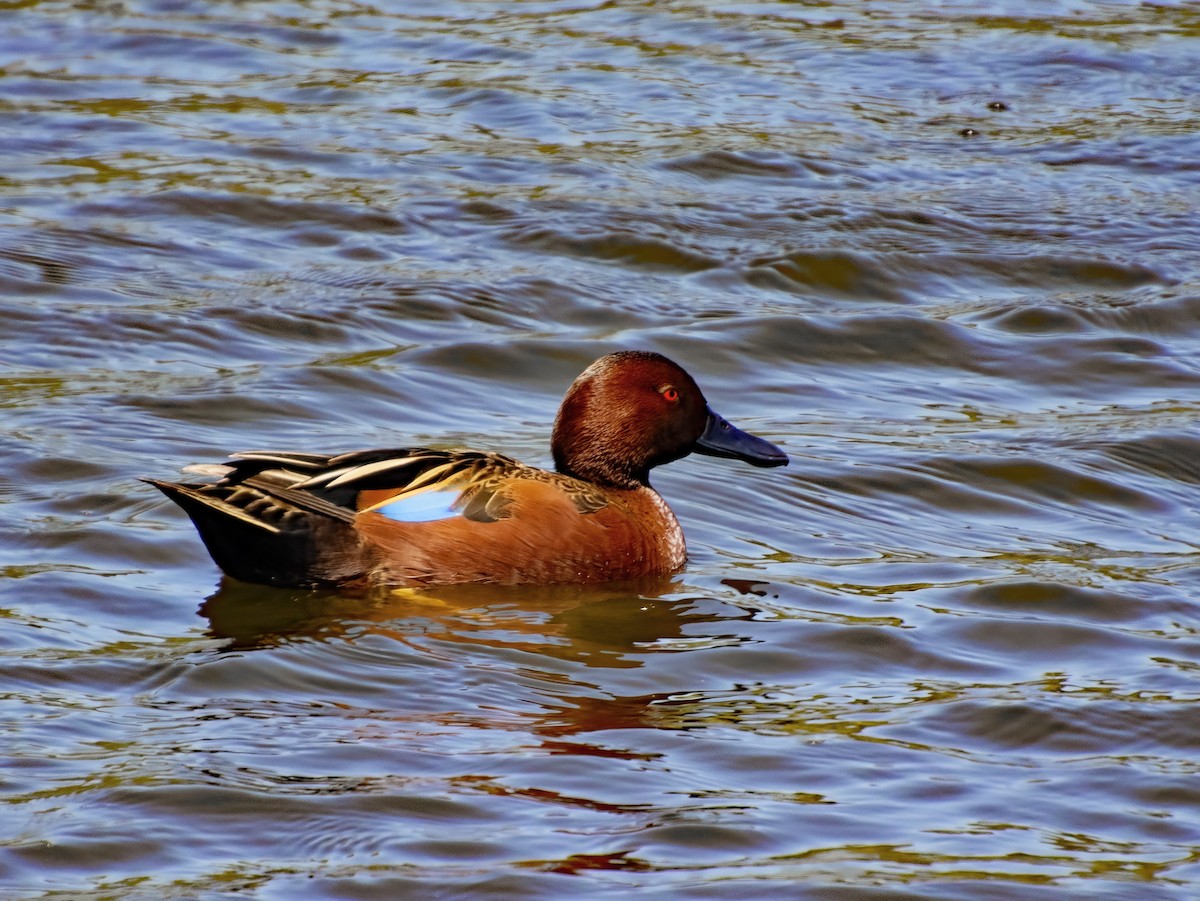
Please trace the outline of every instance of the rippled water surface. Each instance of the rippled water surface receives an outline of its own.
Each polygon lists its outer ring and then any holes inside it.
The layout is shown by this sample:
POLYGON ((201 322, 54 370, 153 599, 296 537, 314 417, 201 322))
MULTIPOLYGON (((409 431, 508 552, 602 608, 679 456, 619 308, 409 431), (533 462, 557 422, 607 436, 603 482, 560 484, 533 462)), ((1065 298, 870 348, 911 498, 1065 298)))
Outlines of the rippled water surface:
POLYGON ((1002 2, 279 2, 16 0, 0 3, 0 654, 0 895, 6 898, 451 898, 1182 899, 1200 897, 1200 429, 1200 7, 1180 3, 1002 2), (481 446, 547 465, 549 428, 564 387, 596 355, 619 348, 658 349, 690 368, 718 410, 792 454, 783 471, 693 457, 655 473, 689 538, 690 565, 672 580, 630 588, 387 592, 363 598, 224 583, 183 514, 138 480, 251 447, 326 450, 412 444, 481 446))

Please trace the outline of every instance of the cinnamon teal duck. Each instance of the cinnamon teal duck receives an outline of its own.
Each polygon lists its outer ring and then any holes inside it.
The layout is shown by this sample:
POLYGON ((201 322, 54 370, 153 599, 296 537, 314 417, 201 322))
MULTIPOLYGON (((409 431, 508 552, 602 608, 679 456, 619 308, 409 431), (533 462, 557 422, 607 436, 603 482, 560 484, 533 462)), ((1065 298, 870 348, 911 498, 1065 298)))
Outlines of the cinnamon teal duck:
POLYGON ((568 388, 553 427, 552 450, 556 471, 542 470, 492 452, 414 448, 369 450, 338 454, 256 451, 233 454, 228 464, 187 468, 220 478, 210 483, 180 483, 147 479, 188 514, 217 565, 236 580, 280 586, 315 587, 418 586, 478 582, 504 584, 609 582, 672 574, 685 564, 684 535, 673 512, 649 483, 650 469, 694 453, 738 459, 763 468, 787 465, 787 454, 767 441, 737 429, 711 410, 691 375, 658 353, 627 351, 600 357, 568 388))

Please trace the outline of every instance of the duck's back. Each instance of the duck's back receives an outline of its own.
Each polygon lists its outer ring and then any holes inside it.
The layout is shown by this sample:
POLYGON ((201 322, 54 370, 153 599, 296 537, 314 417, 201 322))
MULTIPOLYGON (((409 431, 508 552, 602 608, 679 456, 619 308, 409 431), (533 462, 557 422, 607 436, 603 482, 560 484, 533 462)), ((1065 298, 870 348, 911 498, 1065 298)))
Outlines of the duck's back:
POLYGON ((244 453, 221 472, 221 481, 205 485, 153 482, 188 512, 217 563, 227 573, 241 580, 280 585, 429 585, 474 582, 506 584, 610 581, 670 573, 682 566, 685 554, 682 533, 671 511, 652 488, 605 489, 571 477, 528 467, 500 455, 473 452, 400 449, 332 456, 262 452, 244 453))

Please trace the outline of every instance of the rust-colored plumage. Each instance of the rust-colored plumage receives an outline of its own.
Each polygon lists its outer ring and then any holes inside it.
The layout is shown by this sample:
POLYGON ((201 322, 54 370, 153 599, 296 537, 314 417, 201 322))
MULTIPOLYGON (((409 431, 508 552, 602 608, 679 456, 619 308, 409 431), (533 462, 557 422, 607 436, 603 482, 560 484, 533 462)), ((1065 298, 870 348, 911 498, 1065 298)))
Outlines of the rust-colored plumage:
POLYGON ((498 454, 413 448, 363 451, 337 455, 279 452, 244 452, 223 466, 197 468, 221 478, 211 483, 176 483, 147 479, 188 513, 217 564, 232 577, 251 582, 291 586, 429 585, 480 582, 511 584, 612 581, 673 573, 685 562, 685 544, 677 519, 647 481, 650 468, 694 452, 739 458, 760 466, 785 465, 788 458, 771 444, 735 429, 709 409, 700 390, 684 370, 658 354, 624 351, 598 359, 569 388, 554 426, 553 451, 557 473, 534 468, 498 454))

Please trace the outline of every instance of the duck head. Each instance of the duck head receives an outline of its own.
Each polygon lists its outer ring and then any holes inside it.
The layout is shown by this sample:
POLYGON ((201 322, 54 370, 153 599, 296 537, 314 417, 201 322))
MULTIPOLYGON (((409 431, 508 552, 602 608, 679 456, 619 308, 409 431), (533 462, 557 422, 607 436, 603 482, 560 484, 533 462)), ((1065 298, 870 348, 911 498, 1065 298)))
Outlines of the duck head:
POLYGON ((700 389, 687 372, 664 356, 653 352, 625 351, 603 356, 586 369, 568 389, 556 418, 552 439, 552 450, 557 470, 563 473, 601 485, 632 489, 647 484, 650 469, 694 453, 737 459, 762 467, 783 466, 789 461, 785 453, 771 443, 736 428, 710 409, 700 389))

